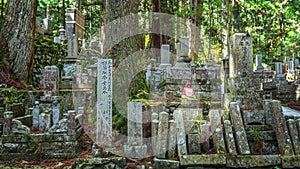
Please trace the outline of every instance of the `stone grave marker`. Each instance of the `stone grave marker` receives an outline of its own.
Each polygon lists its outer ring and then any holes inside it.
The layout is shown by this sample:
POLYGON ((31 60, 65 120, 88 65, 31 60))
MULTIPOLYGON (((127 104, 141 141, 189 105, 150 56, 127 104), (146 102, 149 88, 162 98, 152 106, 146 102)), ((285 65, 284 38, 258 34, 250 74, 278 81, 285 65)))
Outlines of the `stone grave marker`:
POLYGON ((98 70, 97 77, 97 117, 96 122, 97 120, 96 135, 96 143, 100 145, 104 143, 108 138, 112 136, 112 59, 99 59, 98 62, 97 72, 98 70))
POLYGON ((54 96, 55 95, 57 95, 58 87, 58 80, 59 82, 58 75, 58 68, 55 66, 46 66, 42 71, 42 86, 45 91, 44 90, 44 94, 50 94, 54 96))
POLYGON ((239 154, 250 154, 250 149, 248 143, 247 137, 243 123, 242 117, 238 103, 234 102, 231 102, 230 105, 230 115, 233 126, 235 132, 235 136, 237 145, 237 149, 239 154))
POLYGON ((147 146, 143 144, 143 136, 142 119, 143 121, 142 112, 142 103, 138 102, 128 102, 127 105, 127 132, 128 132, 127 139, 127 145, 124 145, 124 150, 125 154, 126 154, 132 158, 144 158, 147 152, 147 146))
POLYGON ((170 55, 171 57, 170 49, 170 45, 168 44, 162 44, 161 49, 161 62, 159 66, 160 69, 164 69, 169 66, 171 66, 170 61, 170 55))
POLYGON ((257 55, 256 56, 256 71, 260 71, 264 70, 263 66, 262 65, 262 56, 263 55, 259 54, 257 55))
POLYGON ((158 151, 159 151, 157 155, 158 158, 165 158, 166 156, 167 149, 168 133, 168 121, 169 117, 168 113, 164 112, 160 112, 159 115, 158 135, 157 137, 158 151))
POLYGON ((231 123, 230 120, 226 120, 224 121, 225 137, 226 143, 228 151, 229 154, 233 155, 237 155, 236 147, 235 142, 234 136, 231 123))
POLYGON ((294 66, 297 67, 299 66, 299 59, 295 59, 294 62, 294 66))
POLYGON ((53 125, 57 124, 59 122, 60 112, 59 108, 60 106, 57 99, 55 97, 52 104, 52 119, 53 125))
POLYGON ((176 147, 176 124, 174 120, 169 120, 168 142, 167 157, 169 158, 173 158, 175 157, 176 147))
POLYGON ((157 139, 158 129, 158 122, 159 124, 158 118, 158 114, 154 112, 153 114, 152 112, 152 118, 151 129, 151 133, 152 139, 151 137, 152 141, 151 139, 152 143, 152 150, 154 154, 155 155, 156 155, 158 150, 157 146, 156 137, 157 139))
POLYGON ((3 130, 3 135, 7 136, 12 134, 12 126, 13 112, 11 111, 7 111, 5 112, 4 113, 4 117, 3 115, 4 119, 3 130))
POLYGON ((280 62, 276 62, 275 65, 275 70, 277 75, 283 74, 282 63, 280 62))
POLYGON ((33 109, 32 113, 33 127, 37 129, 38 129, 39 125, 39 101, 35 101, 34 104, 35 105, 33 109))
POLYGON ((287 122, 290 135, 292 141, 293 149, 296 155, 300 155, 299 137, 299 134, 297 129, 296 122, 294 119, 288 119, 287 122))

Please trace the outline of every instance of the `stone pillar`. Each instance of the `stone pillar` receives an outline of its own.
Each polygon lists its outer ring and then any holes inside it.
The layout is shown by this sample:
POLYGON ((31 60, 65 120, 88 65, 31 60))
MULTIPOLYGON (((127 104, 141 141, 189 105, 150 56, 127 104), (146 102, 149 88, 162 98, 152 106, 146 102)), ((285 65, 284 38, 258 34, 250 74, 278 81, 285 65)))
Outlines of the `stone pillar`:
POLYGON ((179 157, 180 157, 187 154, 186 140, 186 136, 185 132, 183 119, 182 115, 182 111, 178 110, 175 110, 174 113, 173 113, 176 125, 177 139, 177 144, 178 152, 177 150, 179 157))
POLYGON ((57 124, 59 121, 60 113, 58 100, 56 99, 53 100, 52 111, 52 119, 53 125, 57 124))
POLYGON ((46 119, 46 115, 43 111, 40 115, 39 113, 39 121, 38 125, 39 123, 39 129, 38 127, 39 131, 46 131, 47 123, 46 119))
POLYGON ((3 131, 3 135, 6 136, 11 135, 12 133, 12 126, 13 112, 11 111, 7 111, 5 112, 4 113, 4 118, 3 131))
POLYGON ((238 103, 235 102, 231 102, 230 105, 230 115, 233 126, 235 132, 235 136, 237 145, 237 149, 239 154, 250 154, 250 150, 248 142, 247 137, 243 123, 243 122, 239 106, 238 107, 238 103))
POLYGON ((257 55, 256 56, 256 71, 260 71, 264 70, 263 66, 262 65, 262 56, 263 55, 259 54, 257 55))
POLYGON ((168 137, 168 142, 167 157, 169 158, 173 158, 175 157, 176 147, 176 125, 174 120, 169 120, 169 124, 168 137))
POLYGON ((226 152, 225 142, 224 140, 223 133, 222 129, 218 127, 218 129, 217 127, 213 135, 213 137, 214 145, 218 154, 225 154, 226 152))
POLYGON ((112 136, 112 59, 99 59, 97 65, 97 114, 96 139, 96 143, 100 145, 100 144, 105 143, 108 138, 112 136))
POLYGON ((68 132, 67 130, 68 135, 73 135, 75 132, 75 110, 69 110, 68 113, 68 132))
POLYGON ((168 113, 164 112, 160 112, 162 113, 159 113, 159 117, 158 134, 157 140, 158 148, 158 152, 159 150, 157 157, 160 158, 166 158, 167 147, 168 131, 168 121, 169 117, 168 113))
POLYGON ((200 133, 189 133, 187 136, 188 143, 187 144, 189 154, 199 154, 201 153, 200 138, 200 133))
POLYGON ((292 119, 288 119, 290 120, 287 120, 288 127, 290 135, 292 141, 293 149, 296 155, 300 155, 300 148, 299 139, 299 135, 296 124, 296 121, 292 119))
POLYGON ((158 150, 158 145, 156 139, 157 139, 158 131, 158 122, 159 124, 158 118, 158 114, 154 112, 153 114, 152 112, 152 116, 151 131, 152 150, 155 156, 156 154, 157 156, 158 150))
POLYGON ((49 94, 49 93, 54 96, 58 94, 58 84, 59 80, 58 75, 58 68, 55 66, 46 66, 42 72, 42 83, 44 91, 44 95, 49 94))
POLYGON ((168 44, 162 44, 161 49, 161 62, 159 66, 159 69, 164 69, 169 66, 171 66, 170 61, 170 55, 171 57, 170 49, 170 45, 168 44))
POLYGON ((252 39, 250 35, 247 35, 243 33, 235 33, 231 38, 231 55, 229 59, 229 74, 230 78, 238 77, 236 76, 238 75, 251 74, 253 74, 253 56, 252 39))
POLYGON ((276 100, 274 100, 270 102, 270 108, 272 116, 272 120, 273 122, 272 124, 275 131, 277 140, 279 144, 279 150, 282 156, 283 155, 294 155, 293 149, 292 146, 291 138, 290 138, 287 126, 284 115, 283 114, 281 105, 280 101, 276 100))
POLYGON ((234 134, 233 134, 231 122, 229 120, 225 120, 224 122, 225 136, 226 139, 225 139, 228 151, 229 154, 232 155, 237 155, 236 147, 235 143, 234 134))
POLYGON ((33 109, 32 113, 33 127, 37 129, 38 129, 39 125, 39 101, 35 101, 34 103, 35 105, 33 109))
POLYGON ((125 154, 126 154, 132 158, 144 158, 146 155, 147 151, 147 147, 143 143, 143 136, 142 119, 143 121, 142 112, 142 103, 138 102, 128 102, 127 105, 127 130, 128 134, 127 139, 127 145, 124 145, 124 150, 125 154))
POLYGON ((272 123, 272 116, 270 108, 270 104, 271 100, 263 100, 263 109, 265 113, 265 117, 266 121, 265 123, 268 125, 271 125, 272 123))
POLYGON ((276 75, 283 74, 282 65, 282 63, 280 62, 276 62, 275 65, 275 69, 276 75))

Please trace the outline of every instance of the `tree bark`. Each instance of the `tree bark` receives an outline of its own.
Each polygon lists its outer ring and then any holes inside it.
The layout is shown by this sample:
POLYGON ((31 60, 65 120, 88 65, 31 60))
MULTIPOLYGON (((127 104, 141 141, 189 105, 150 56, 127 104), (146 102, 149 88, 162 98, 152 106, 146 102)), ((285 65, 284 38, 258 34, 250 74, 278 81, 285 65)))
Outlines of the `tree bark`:
MULTIPOLYGON (((161 44, 162 44, 160 36, 160 34, 156 34, 152 33, 151 36, 151 47, 153 48, 160 49, 161 44)), ((151 26, 152 32, 160 32, 160 22, 159 18, 157 18, 153 17, 152 24, 151 26)), ((152 12, 159 12, 159 1, 157 0, 152 0, 152 12)), ((157 62, 160 62, 160 50, 156 50, 154 54, 157 62)))
POLYGON ((28 82, 32 82, 32 77, 34 58, 34 35, 35 35, 37 0, 9 0, 7 3, 5 19, 2 28, 1 26, 0 39, 1 53, 3 54, 2 61, 6 69, 13 74, 17 75, 19 77, 23 80, 28 82))

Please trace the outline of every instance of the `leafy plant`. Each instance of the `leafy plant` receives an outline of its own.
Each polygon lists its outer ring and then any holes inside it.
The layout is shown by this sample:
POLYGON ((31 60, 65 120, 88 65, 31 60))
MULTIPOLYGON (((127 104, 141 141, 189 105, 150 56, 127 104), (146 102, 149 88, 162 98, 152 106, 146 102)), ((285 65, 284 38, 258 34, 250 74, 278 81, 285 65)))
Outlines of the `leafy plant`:
POLYGON ((257 151, 261 152, 259 153, 262 154, 262 152, 265 147, 265 143, 262 135, 260 131, 255 130, 251 130, 250 133, 250 135, 253 139, 255 143, 255 149, 256 147, 257 151))

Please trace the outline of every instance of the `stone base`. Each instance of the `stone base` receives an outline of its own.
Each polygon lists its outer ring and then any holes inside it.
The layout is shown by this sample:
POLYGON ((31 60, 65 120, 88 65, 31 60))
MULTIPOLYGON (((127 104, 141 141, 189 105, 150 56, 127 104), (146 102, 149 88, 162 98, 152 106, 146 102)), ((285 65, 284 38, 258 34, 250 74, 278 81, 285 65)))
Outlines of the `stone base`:
POLYGON ((154 165, 156 169, 178 169, 180 168, 180 164, 179 161, 171 160, 160 159, 154 158, 154 165))
POLYGON ((145 145, 134 146, 130 145, 124 145, 124 152, 126 155, 127 156, 131 158, 140 159, 145 158, 147 153, 147 146, 145 145))
POLYGON ((194 98, 183 98, 181 99, 181 103, 180 107, 185 108, 199 108, 199 103, 198 99, 194 98))
POLYGON ((160 64, 159 66, 159 70, 162 70, 168 68, 166 67, 171 67, 173 65, 169 64, 160 64))

